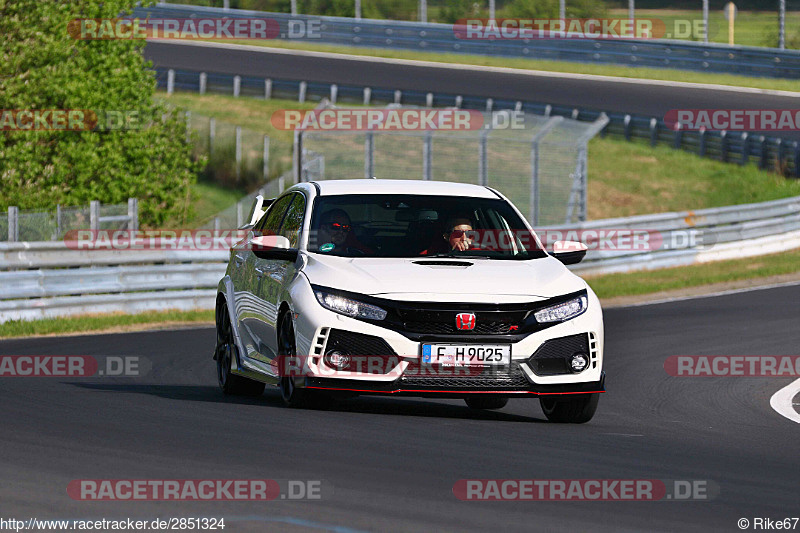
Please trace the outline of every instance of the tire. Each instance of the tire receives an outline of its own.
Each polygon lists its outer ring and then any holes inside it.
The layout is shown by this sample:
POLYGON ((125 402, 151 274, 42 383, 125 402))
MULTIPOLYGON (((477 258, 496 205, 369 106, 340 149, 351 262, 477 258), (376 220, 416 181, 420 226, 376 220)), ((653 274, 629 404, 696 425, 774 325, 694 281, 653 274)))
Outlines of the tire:
POLYGON ((559 423, 586 423, 592 419, 597 409, 600 393, 593 393, 591 394, 582 394, 568 395, 568 399, 554 398, 551 396, 540 396, 540 404, 545 415, 549 421, 559 423))
POLYGON ((233 337, 227 305, 218 306, 216 315, 217 321, 217 350, 215 354, 218 383, 224 395, 235 395, 257 397, 263 393, 265 387, 264 383, 235 375, 231 373, 232 363, 238 352, 233 337))
MULTIPOLYGON (((279 380, 279 385, 281 397, 284 406, 292 408, 299 408, 312 406, 319 399, 319 395, 315 394, 316 391, 309 390, 298 386, 298 379, 303 379, 292 376, 281 376, 279 380)), ((290 312, 286 311, 279 317, 278 336, 278 356, 296 356, 296 347, 293 323, 290 312)))
POLYGON ((489 395, 474 395, 472 396, 468 396, 465 400, 466 405, 472 409, 481 410, 501 409, 506 406, 508 402, 508 398, 489 395))

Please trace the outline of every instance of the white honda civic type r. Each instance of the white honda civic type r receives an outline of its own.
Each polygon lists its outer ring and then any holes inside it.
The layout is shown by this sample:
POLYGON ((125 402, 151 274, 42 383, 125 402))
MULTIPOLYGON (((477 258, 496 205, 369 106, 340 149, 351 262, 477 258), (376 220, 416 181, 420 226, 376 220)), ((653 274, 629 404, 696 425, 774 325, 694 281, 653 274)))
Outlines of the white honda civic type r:
POLYGON ((515 206, 493 188, 447 182, 375 179, 297 183, 266 206, 257 201, 247 237, 232 247, 227 272, 219 283, 216 304, 217 345, 214 352, 221 389, 227 394, 261 394, 266 384, 279 387, 284 404, 295 406, 361 394, 461 398, 473 409, 499 409, 512 397, 539 397, 544 414, 552 421, 581 423, 592 419, 604 388, 602 312, 598 298, 587 284, 564 266, 582 260, 587 248, 578 242, 556 242, 550 255, 515 206))

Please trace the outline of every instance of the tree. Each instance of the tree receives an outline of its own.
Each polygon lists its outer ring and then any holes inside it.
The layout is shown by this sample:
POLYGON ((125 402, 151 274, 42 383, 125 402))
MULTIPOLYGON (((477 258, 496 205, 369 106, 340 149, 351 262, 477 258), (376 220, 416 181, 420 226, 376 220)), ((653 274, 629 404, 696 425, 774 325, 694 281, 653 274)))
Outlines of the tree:
POLYGON ((130 13, 135 0, 83 0, 79 2, 64 2, 57 0, 0 0, 0 110, 36 109, 40 110, 63 109, 93 110, 101 117, 107 111, 133 111, 153 119, 149 125, 136 129, 106 129, 101 127, 91 131, 0 131, 0 210, 14 204, 22 208, 53 208, 56 204, 79 205, 97 199, 104 203, 123 203, 129 197, 139 197, 140 217, 144 225, 158 225, 168 219, 179 220, 189 212, 190 190, 203 161, 193 161, 191 147, 186 141, 186 125, 184 119, 153 100, 156 76, 142 56, 143 40, 78 40, 69 35, 67 29, 70 21, 79 18, 113 18, 130 13))

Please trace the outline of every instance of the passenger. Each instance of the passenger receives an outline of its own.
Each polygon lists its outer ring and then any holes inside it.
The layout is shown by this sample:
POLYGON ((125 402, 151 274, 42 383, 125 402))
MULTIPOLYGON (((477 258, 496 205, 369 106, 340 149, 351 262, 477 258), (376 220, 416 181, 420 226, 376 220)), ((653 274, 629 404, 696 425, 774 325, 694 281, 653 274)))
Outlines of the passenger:
POLYGON ((318 234, 317 249, 322 252, 339 251, 343 249, 349 253, 355 252, 361 255, 368 254, 372 254, 373 250, 359 242, 352 230, 351 220, 348 214, 344 210, 336 208, 326 212, 322 215, 318 234))

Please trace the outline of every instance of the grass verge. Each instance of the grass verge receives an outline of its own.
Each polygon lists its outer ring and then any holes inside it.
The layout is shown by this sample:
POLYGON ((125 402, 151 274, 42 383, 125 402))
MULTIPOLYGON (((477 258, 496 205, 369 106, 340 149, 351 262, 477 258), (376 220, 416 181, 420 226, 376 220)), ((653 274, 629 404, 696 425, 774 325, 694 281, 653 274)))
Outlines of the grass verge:
POLYGON ((730 260, 680 267, 630 273, 611 274, 587 277, 585 279, 601 299, 629 296, 643 295, 713 284, 728 283, 745 280, 750 280, 800 272, 800 249, 786 252, 744 259, 730 260))
POLYGON ((0 338, 78 333, 90 333, 103 331, 116 332, 138 329, 144 327, 163 328, 194 323, 214 323, 214 314, 213 310, 203 311, 174 311, 148 312, 130 315, 121 313, 98 315, 88 315, 27 321, 15 320, 0 324, 0 338))

